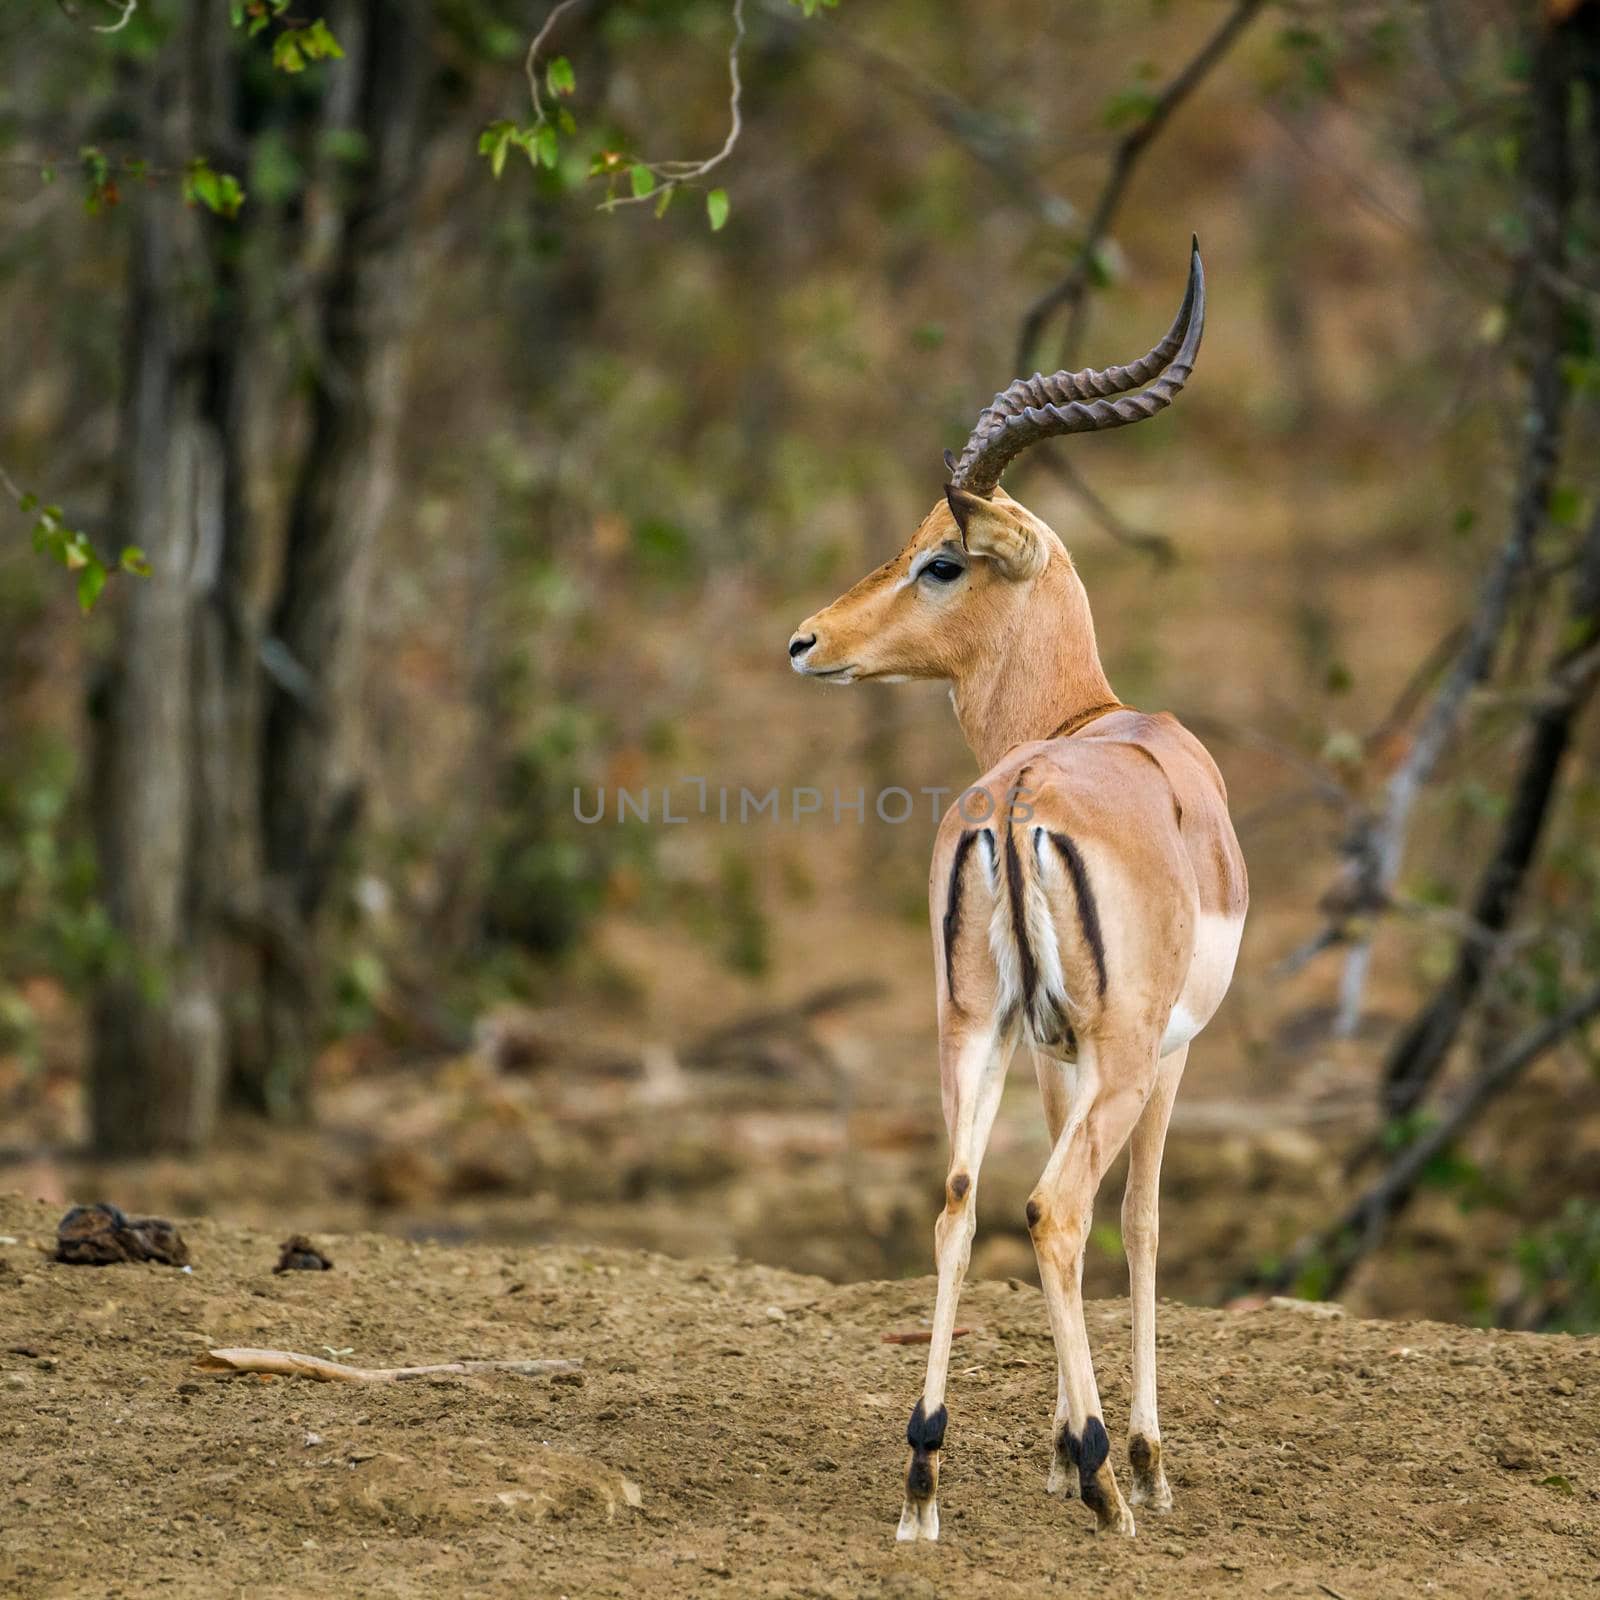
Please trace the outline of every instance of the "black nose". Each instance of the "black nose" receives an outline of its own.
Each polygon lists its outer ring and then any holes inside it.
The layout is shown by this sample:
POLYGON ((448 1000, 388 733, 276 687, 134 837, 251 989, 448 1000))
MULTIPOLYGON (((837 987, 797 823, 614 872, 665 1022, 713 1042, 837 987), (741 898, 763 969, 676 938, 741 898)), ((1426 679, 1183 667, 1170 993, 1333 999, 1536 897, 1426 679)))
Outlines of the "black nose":
POLYGON ((788 649, 790 659, 798 658, 816 644, 816 635, 797 635, 791 638, 788 649))

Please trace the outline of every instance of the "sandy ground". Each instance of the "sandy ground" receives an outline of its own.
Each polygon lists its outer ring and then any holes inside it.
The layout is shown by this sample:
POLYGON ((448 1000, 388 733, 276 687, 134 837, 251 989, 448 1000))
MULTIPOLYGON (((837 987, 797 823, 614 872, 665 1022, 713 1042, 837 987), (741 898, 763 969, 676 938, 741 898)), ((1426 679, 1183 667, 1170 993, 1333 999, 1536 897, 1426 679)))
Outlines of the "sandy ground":
MULTIPOLYGON (((1054 1376, 1038 1293, 1016 1281, 974 1282, 963 1303, 942 1494, 945 1539, 938 1546, 896 1547, 904 1426, 926 1352, 880 1340, 927 1317, 929 1283, 833 1285, 769 1268, 601 1250, 422 1246, 374 1235, 323 1240, 336 1270, 273 1276, 275 1237, 205 1221, 185 1225, 195 1267, 66 1267, 46 1261, 54 1211, 13 1197, 0 1206, 0 1394, 0 1593, 10 1596, 503 1595, 1020 1596, 1072 1589, 1112 1595, 1579 1596, 1600 1586, 1600 1481, 1593 1464, 1600 1341, 1314 1316, 1299 1310, 1220 1312, 1162 1307, 1163 1426, 1176 1509, 1144 1516, 1135 1542, 1097 1535, 1082 1505, 1043 1494, 1054 1376), (377 1364, 539 1355, 582 1358, 582 1378, 451 1377, 377 1388, 194 1373, 194 1354, 211 1345, 268 1344, 377 1364)), ((1100 1301, 1089 1309, 1109 1427, 1116 1440, 1128 1406, 1126 1302, 1100 1301)))

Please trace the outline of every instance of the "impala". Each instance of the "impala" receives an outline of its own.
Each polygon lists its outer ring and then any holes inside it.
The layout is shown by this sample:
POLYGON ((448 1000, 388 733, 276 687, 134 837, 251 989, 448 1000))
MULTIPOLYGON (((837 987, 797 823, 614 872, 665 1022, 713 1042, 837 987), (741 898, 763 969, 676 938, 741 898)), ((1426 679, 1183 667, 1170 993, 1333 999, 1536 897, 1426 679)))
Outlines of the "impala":
POLYGON ((1009 461, 1045 437, 1114 428, 1149 418, 1170 404, 1191 374, 1205 322, 1204 270, 1195 244, 1184 303, 1165 338, 1133 365, 1017 380, 982 412, 959 458, 946 453, 946 492, 901 552, 798 628, 788 646, 794 670, 825 681, 943 679, 995 809, 975 822, 970 802, 951 808, 939 826, 930 874, 942 1103, 951 1148, 943 1208, 935 1224, 937 1291, 926 1378, 907 1431, 910 1454, 898 1539, 938 1538, 937 1486, 947 1423, 946 1386, 957 1305, 975 1230, 978 1177, 1010 1059, 1020 1039, 1030 1044, 1053 1151, 1025 1207, 1056 1351, 1058 1381, 1048 1491, 1077 1491, 1103 1527, 1133 1535, 1134 1519, 1115 1480, 1083 1316, 1080 1275, 1095 1195, 1109 1165, 1132 1140, 1121 1220, 1130 1273, 1133 1384, 1127 1446, 1133 1504, 1170 1507, 1157 1415, 1155 1293, 1159 1172, 1168 1123, 1191 1041, 1216 1011, 1231 980, 1247 905, 1247 879, 1218 769, 1203 746, 1169 714, 1145 714, 1118 701, 1102 668, 1085 588, 1059 536, 997 486, 1009 461))

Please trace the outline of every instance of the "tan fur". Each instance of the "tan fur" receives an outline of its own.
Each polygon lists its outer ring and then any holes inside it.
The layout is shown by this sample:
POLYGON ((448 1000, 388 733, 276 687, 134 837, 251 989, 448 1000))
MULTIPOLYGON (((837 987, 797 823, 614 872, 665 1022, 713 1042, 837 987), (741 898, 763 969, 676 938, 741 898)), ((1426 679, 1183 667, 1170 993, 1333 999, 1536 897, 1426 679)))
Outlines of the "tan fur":
MULTIPOLYGON (((1001 491, 988 500, 951 490, 898 555, 800 626, 790 647, 797 671, 847 682, 878 678, 944 678, 997 812, 981 822, 953 807, 940 825, 929 878, 936 957, 942 1099, 952 1149, 945 1203, 934 1228, 939 1284, 922 1409, 930 1417, 943 1405, 956 1307, 974 1233, 979 1170, 1015 1044, 1031 1042, 1053 1150, 1027 1209, 1057 1352, 1058 1394, 1053 1440, 1067 1438, 1069 1462, 1053 1455, 1051 1489, 1077 1480, 1102 1526, 1131 1534, 1135 1525, 1109 1465, 1088 1460, 1103 1420, 1081 1310, 1081 1267, 1095 1196, 1105 1171, 1131 1137, 1134 1142, 1122 1215, 1132 1289, 1134 1382, 1128 1434, 1136 1503, 1170 1505, 1156 1413, 1154 1277, 1160 1156, 1189 1041, 1219 1006, 1230 979, 1249 892, 1220 774, 1204 747, 1169 714, 1148 715, 1119 705, 1101 667, 1086 591, 1055 532, 1001 491), (953 582, 914 575, 935 554, 964 568, 953 582)), ((937 1537, 938 1513, 933 1497, 905 1507, 899 1537, 937 1537)))

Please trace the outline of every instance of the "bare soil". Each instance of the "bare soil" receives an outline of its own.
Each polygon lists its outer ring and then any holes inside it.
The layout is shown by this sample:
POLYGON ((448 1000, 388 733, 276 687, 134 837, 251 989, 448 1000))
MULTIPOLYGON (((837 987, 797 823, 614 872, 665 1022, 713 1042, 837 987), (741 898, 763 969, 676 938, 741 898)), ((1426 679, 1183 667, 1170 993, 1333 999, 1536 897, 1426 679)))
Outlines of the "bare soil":
MULTIPOLYGON (((1040 1296, 1018 1280, 973 1282, 964 1298, 942 1488, 943 1542, 896 1546, 904 1427, 926 1350, 881 1342, 883 1333, 922 1324, 932 1303, 929 1281, 840 1285, 759 1266, 600 1249, 421 1245, 380 1235, 321 1238, 334 1270, 275 1274, 277 1236, 203 1220, 183 1223, 194 1267, 58 1265, 48 1260, 55 1209, 0 1198, 0 1355, 0 1593, 20 1599, 64 1595, 313 1596, 513 1595, 1032 1596, 1057 1590, 1119 1595, 1330 1597, 1584 1595, 1600 1586, 1600 1479, 1594 1467, 1600 1340, 1365 1321, 1301 1310, 1212 1311, 1162 1306, 1163 1427, 1176 1509, 1142 1515, 1137 1541, 1097 1536, 1083 1506, 1044 1495, 1054 1365, 1040 1296), (581 1380, 451 1376, 379 1388, 196 1374, 192 1359, 208 1345, 268 1344, 380 1366, 466 1358, 581 1357, 581 1380)), ((1088 1309, 1110 1430, 1117 1438, 1128 1407, 1126 1302, 1108 1299, 1088 1309)))

